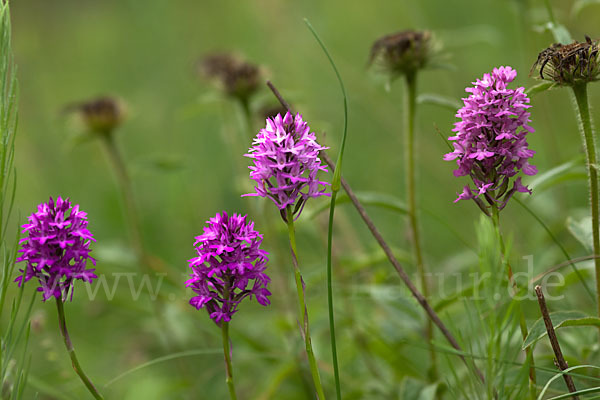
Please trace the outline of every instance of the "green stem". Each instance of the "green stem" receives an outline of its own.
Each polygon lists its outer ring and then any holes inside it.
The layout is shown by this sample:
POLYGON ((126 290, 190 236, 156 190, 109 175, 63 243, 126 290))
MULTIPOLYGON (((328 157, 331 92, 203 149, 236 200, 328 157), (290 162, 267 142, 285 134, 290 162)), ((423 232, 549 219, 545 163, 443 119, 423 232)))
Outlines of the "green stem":
MULTIPOLYGON (((516 281, 513 277, 513 272, 510 263, 506 254, 506 249, 500 229, 499 216, 499 210, 497 206, 493 204, 492 209, 492 215, 491 215, 496 235, 499 241, 500 249, 502 257, 505 258, 509 286, 512 284, 515 294, 519 293, 518 287, 516 281)), ((536 378, 536 374, 532 350, 532 346, 530 346, 525 349, 526 357, 526 361, 529 365, 529 382, 530 396, 532 400, 537 399, 536 378)), ((519 325, 523 340, 527 338, 528 334, 528 330, 526 321, 521 301, 517 298, 517 308, 519 315, 519 325)))
MULTIPOLYGON (((429 284, 427 280, 422 251, 421 247, 416 196, 416 191, 415 144, 415 127, 417 80, 416 72, 412 72, 405 75, 406 84, 405 89, 405 138, 406 182, 406 191, 407 197, 409 222, 412 240, 413 254, 416 264, 424 297, 429 299, 429 284)), ((437 377, 436 353, 435 349, 431 346, 430 355, 431 362, 430 371, 430 378, 434 381, 437 377)), ((426 339, 430 346, 433 338, 433 325, 431 319, 426 318, 426 339)))
POLYGON ((333 227, 335 204, 338 191, 333 191, 331 195, 330 209, 328 227, 328 242, 327 265, 327 284, 328 304, 331 348, 332 354, 336 392, 336 399, 341 400, 341 388, 339 374, 335 328, 332 281, 332 251, 333 231, 333 227))
POLYGON ((145 264, 145 254, 143 246, 141 230, 133 193, 131 182, 124 162, 114 140, 112 132, 102 135, 102 142, 109 158, 110 162, 113 167, 124 203, 124 210, 128 223, 133 247, 139 262, 145 264))
POLYGON ((288 206, 286 210, 286 216, 289 238, 292 254, 292 258, 294 270, 295 280, 298 298, 298 307, 300 327, 305 343, 305 347, 313 380, 317 394, 319 400, 326 400, 322 386, 317 363, 314 354, 310 335, 308 313, 305 300, 304 283, 299 269, 297 257, 297 251, 292 207, 288 206))
MULTIPOLYGON (((115 142, 112 132, 107 132, 101 136, 101 140, 105 149, 115 174, 122 198, 124 206, 124 211, 130 233, 132 246, 136 255, 138 261, 146 273, 157 272, 162 273, 166 273, 164 261, 148 253, 144 245, 141 227, 131 182, 126 166, 115 142)), ((173 279, 170 275, 165 274, 165 279, 176 286, 180 283, 173 279)))
POLYGON ((335 326, 333 300, 332 285, 332 248, 333 222, 336 196, 341 187, 341 178, 344 153, 348 127, 348 102, 345 87, 342 78, 332 57, 317 32, 306 18, 305 23, 317 41, 327 57, 339 83, 343 100, 344 118, 343 132, 337 160, 331 184, 332 196, 330 206, 328 237, 327 276, 328 298, 330 333, 330 338, 334 371, 334 375, 336 390, 336 399, 341 400, 341 389, 337 356, 337 349, 335 335, 335 326))
POLYGON ((241 136, 242 144, 246 144, 255 134, 253 128, 252 117, 252 113, 250 107, 249 101, 247 100, 240 100, 240 105, 242 109, 243 113, 244 123, 246 131, 242 133, 245 133, 241 136))
POLYGON ((102 395, 97 390, 82 369, 78 360, 67 329, 63 303, 62 299, 56 298, 60 330, 64 340, 65 345, 72 363, 73 368, 91 394, 98 400, 103 400, 102 395))
MULTIPOLYGON (((573 86, 572 88, 577 105, 579 116, 579 126, 583 139, 587 161, 587 168, 589 183, 591 213, 592 221, 593 249, 594 255, 600 255, 599 198, 597 154, 596 150, 595 139, 589 108, 587 92, 587 86, 584 82, 573 86)), ((600 316, 600 259, 594 257, 594 262, 596 278, 597 306, 598 315, 600 316)))
POLYGON ((544 2, 546 9, 548 13, 549 19, 552 24, 556 24, 556 21, 551 4, 550 5, 550 0, 544 0, 544 2))
POLYGON ((237 400, 235 390, 232 369, 231 354, 229 338, 229 322, 222 321, 222 334, 224 354, 226 367, 226 382, 228 387, 231 400, 237 400))

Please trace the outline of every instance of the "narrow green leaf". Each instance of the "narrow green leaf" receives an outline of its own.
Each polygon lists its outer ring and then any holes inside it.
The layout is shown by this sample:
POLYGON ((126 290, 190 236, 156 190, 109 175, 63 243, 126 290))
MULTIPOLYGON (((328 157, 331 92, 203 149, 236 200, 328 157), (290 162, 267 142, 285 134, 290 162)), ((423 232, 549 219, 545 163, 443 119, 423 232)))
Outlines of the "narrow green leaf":
POLYGON ((55 387, 55 383, 47 383, 41 379, 35 376, 30 374, 28 378, 29 384, 37 391, 45 395, 52 396, 49 398, 53 398, 59 400, 73 400, 74 398, 68 393, 55 387))
POLYGON ((471 285, 444 298, 434 304, 434 309, 438 314, 444 309, 449 306, 461 299, 467 298, 473 295, 474 291, 478 288, 483 285, 484 280, 478 280, 476 285, 471 285))
MULTIPOLYGON (((348 265, 348 273, 356 273, 367 268, 372 268, 373 265, 386 262, 388 259, 386 253, 380 248, 378 247, 371 251, 365 254, 359 255, 354 254, 344 259, 344 263, 348 265)), ((405 250, 393 247, 391 249, 394 256, 399 262, 408 263, 412 261, 412 257, 411 253, 405 250)))
POLYGON ((419 395, 418 400, 434 400, 439 397, 437 396, 440 386, 440 382, 436 382, 424 388, 419 395))
MULTIPOLYGON (((555 329, 572 326, 600 326, 600 318, 588 316, 581 312, 577 311, 559 311, 550 314, 550 318, 555 329)), ((523 349, 527 348, 548 334, 547 333, 543 318, 539 318, 531 328, 522 346, 523 349)))
POLYGON ((584 246, 586 250, 593 253, 593 243, 592 222, 592 218, 589 216, 583 218, 579 221, 575 220, 570 216, 567 220, 567 227, 570 233, 584 246))
MULTIPOLYGON (((402 214, 408 214, 408 209, 404 203, 395 196, 383 193, 364 191, 366 192, 356 192, 355 195, 363 205, 371 205, 387 209, 402 214)), ((323 203, 318 207, 310 211, 307 218, 313 218, 330 207, 328 203, 323 203)), ((344 193, 340 193, 336 199, 336 205, 345 204, 350 202, 348 195, 344 193)))
POLYGON ((162 357, 157 358, 141 364, 124 372, 107 382, 103 387, 107 387, 113 384, 117 381, 133 373, 160 363, 176 359, 185 357, 222 354, 223 350, 219 348, 213 349, 206 349, 192 350, 170 354, 162 357))
MULTIPOLYGON (((600 369, 600 367, 595 366, 591 365, 579 365, 577 366, 570 367, 565 370, 555 374, 552 378, 548 380, 548 381, 539 394, 537 399, 542 400, 546 392, 552 383, 556 380, 560 378, 566 373, 572 376, 576 376, 576 374, 572 374, 571 372, 578 369, 589 368, 596 369, 600 369)), ((556 400, 566 398, 572 398, 573 394, 566 394, 560 396, 554 397, 549 400, 556 400)), ((597 388, 593 388, 591 389, 585 389, 576 393, 590 393, 590 390, 593 392, 597 391, 597 388)))
POLYGON ((453 98, 437 94, 422 94, 417 97, 417 103, 420 104, 436 105, 454 112, 459 109, 463 106, 460 102, 453 98))
MULTIPOLYGON (((569 393, 565 393, 565 394, 549 398, 548 400, 570 399, 571 399, 576 395, 582 395, 587 394, 596 393, 600 392, 600 387, 593 387, 595 388, 590 388, 574 391, 576 392, 569 393)), ((598 397, 594 397, 594 399, 598 399, 598 397)))
POLYGON ((564 25, 551 22, 549 22, 544 26, 546 30, 551 32, 555 40, 556 41, 562 44, 569 44, 573 42, 572 37, 568 30, 564 25))
POLYGON ((165 154, 154 154, 137 161, 133 166, 136 173, 142 172, 146 172, 149 170, 153 170, 166 173, 178 172, 185 168, 186 164, 184 156, 172 154, 167 155, 165 154))
POLYGON ((531 189, 537 192, 551 187, 560 182, 567 180, 574 180, 585 179, 587 176, 585 169, 583 154, 571 160, 561 164, 539 175, 529 183, 531 189))
POLYGON ((580 14, 583 9, 589 6, 594 5, 600 5, 600 0, 577 0, 573 5, 571 11, 571 15, 572 17, 576 17, 580 14))
POLYGON ((528 88, 528 89, 524 92, 530 96, 540 93, 555 87, 557 83, 551 82, 542 82, 528 88))

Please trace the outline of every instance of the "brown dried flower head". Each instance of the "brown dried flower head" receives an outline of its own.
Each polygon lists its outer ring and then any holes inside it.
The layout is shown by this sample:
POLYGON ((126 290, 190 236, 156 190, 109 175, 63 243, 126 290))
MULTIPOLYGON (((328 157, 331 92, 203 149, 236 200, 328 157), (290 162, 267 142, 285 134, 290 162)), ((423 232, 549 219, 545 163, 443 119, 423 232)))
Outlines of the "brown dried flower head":
POLYGON ((199 67, 200 73, 206 78, 215 82, 229 96, 236 98, 245 103, 247 103, 252 95, 256 92, 259 87, 261 79, 260 70, 258 66, 245 61, 235 55, 228 53, 216 53, 205 56, 200 62, 199 67))
POLYGON ((595 81, 599 79, 600 73, 600 56, 598 40, 593 40, 586 34, 586 42, 575 42, 565 45, 556 43, 539 53, 538 57, 531 69, 530 74, 537 69, 541 79, 552 81, 560 85, 573 85, 595 81))
POLYGON ((404 74, 414 74, 417 70, 425 68, 430 62, 436 50, 431 32, 429 31, 422 31, 406 30, 404 31, 387 35, 375 41, 371 49, 368 64, 377 66, 390 75, 390 81, 404 74))
POLYGON ((110 135, 121 123, 125 119, 126 111, 125 104, 119 99, 113 97, 103 96, 91 100, 74 104, 67 107, 65 111, 74 111, 79 113, 87 127, 91 132, 104 135, 110 135))

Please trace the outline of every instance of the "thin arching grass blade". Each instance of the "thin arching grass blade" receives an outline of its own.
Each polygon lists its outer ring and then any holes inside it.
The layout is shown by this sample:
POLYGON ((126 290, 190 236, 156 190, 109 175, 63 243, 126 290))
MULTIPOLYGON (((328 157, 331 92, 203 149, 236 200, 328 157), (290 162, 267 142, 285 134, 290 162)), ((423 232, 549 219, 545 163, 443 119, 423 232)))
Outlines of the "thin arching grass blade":
POLYGON ((340 146, 331 186, 332 190, 329 218, 328 231, 327 279, 328 302, 330 329, 330 335, 336 392, 337 399, 341 400, 341 389, 337 356, 337 348, 335 334, 335 328, 332 283, 332 256, 333 222, 334 214, 336 203, 336 197, 341 187, 341 178, 343 157, 347 134, 348 120, 348 116, 347 97, 343 81, 334 61, 320 37, 307 19, 304 20, 306 24, 327 57, 337 77, 340 86, 343 99, 344 119, 343 133, 340 146))

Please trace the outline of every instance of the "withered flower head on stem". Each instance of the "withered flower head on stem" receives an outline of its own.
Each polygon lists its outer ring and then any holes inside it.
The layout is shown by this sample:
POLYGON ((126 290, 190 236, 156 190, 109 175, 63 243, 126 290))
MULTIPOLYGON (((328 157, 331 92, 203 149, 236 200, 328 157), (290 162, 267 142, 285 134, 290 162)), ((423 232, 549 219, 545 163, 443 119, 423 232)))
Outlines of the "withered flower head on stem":
POLYGON ((65 112, 75 112, 79 114, 90 131, 97 134, 105 135, 109 135, 124 121, 126 114, 126 107, 124 102, 117 98, 106 96, 102 96, 86 101, 80 102, 70 105, 65 108, 65 112))
POLYGON ((600 76, 600 56, 598 40, 593 40, 586 35, 586 42, 574 42, 566 45, 555 43, 546 49, 539 53, 538 57, 531 69, 530 75, 535 71, 539 71, 539 78, 555 82, 559 85, 566 85, 570 86, 582 83, 592 82, 598 80, 600 76))
POLYGON ((430 31, 422 31, 407 30, 400 32, 384 36, 374 42, 371 49, 368 64, 370 66, 374 65, 389 75, 390 82, 403 75, 410 74, 414 74, 417 70, 422 69, 428 66, 437 51, 437 47, 432 34, 430 31))
POLYGON ((261 82, 261 75, 260 68, 256 65, 248 62, 235 55, 228 53, 217 53, 210 54, 201 59, 199 66, 199 72, 205 78, 212 81, 224 91, 229 96, 237 99, 246 104, 251 97, 257 90, 261 82))

